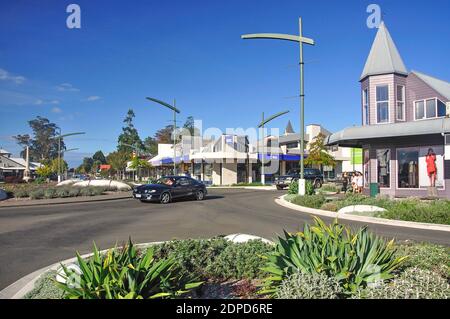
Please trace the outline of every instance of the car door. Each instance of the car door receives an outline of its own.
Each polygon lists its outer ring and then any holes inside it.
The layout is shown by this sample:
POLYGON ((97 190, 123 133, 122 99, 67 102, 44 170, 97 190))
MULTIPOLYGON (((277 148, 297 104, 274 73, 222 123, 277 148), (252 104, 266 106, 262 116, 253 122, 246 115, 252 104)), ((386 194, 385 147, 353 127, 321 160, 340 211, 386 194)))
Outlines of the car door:
POLYGON ((192 185, 189 178, 185 177, 181 177, 176 180, 174 186, 172 190, 172 196, 175 197, 183 197, 187 196, 192 195, 192 185))

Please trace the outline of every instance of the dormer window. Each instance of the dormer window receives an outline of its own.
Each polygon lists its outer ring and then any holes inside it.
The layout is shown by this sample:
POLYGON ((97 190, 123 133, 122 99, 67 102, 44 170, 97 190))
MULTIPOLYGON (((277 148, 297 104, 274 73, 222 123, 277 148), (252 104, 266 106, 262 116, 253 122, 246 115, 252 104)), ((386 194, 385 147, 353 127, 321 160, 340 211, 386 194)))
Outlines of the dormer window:
POLYGON ((414 101, 414 105, 415 115, 415 120, 429 119, 446 116, 446 107, 443 102, 436 98, 432 98, 430 99, 414 101))
POLYGON ((389 89, 388 85, 385 85, 381 86, 377 86, 376 89, 376 98, 377 118, 377 123, 388 123, 389 121, 389 89))

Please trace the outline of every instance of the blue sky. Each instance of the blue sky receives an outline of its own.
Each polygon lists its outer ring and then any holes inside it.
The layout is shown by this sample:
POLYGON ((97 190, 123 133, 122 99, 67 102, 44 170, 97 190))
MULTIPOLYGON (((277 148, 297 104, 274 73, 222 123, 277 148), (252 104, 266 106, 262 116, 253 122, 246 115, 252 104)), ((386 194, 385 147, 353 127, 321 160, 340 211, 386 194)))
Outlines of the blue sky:
POLYGON ((358 80, 377 29, 366 27, 367 4, 376 3, 381 6, 384 20, 407 67, 450 81, 450 68, 448 64, 450 29, 450 2, 446 0, 424 1, 372 1, 357 0, 335 1, 274 1, 254 0, 166 1, 42 0, 38 2, 16 0, 0 2, 0 145, 18 155, 20 149, 11 139, 12 135, 30 132, 26 122, 39 114, 57 123, 64 132, 87 131, 86 135, 65 140, 69 148, 81 148, 78 152, 66 155, 70 165, 78 165, 82 157, 101 149, 106 153, 115 149, 123 118, 130 107, 134 109, 137 117, 134 123, 143 139, 171 121, 171 112, 147 101, 145 97, 150 96, 169 101, 176 97, 183 119, 190 115, 203 120, 203 126, 221 128, 252 127, 259 121, 262 111, 269 115, 288 108, 291 114, 273 122, 271 126, 283 129, 288 119, 292 121, 295 131, 299 128, 299 101, 295 97, 299 91, 298 48, 294 43, 281 41, 241 40, 240 34, 259 32, 298 33, 298 16, 304 17, 304 35, 317 41, 315 47, 305 47, 306 123, 320 123, 332 132, 360 123, 360 92, 358 80), (75 2, 81 6, 82 29, 66 28, 66 6, 75 2))

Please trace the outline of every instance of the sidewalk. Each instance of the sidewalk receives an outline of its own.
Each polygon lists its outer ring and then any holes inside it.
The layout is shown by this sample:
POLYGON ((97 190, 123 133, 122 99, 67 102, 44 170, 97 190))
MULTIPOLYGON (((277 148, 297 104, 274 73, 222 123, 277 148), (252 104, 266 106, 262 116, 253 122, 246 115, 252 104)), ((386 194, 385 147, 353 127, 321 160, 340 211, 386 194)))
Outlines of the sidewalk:
POLYGON ((102 195, 92 196, 84 196, 63 198, 43 199, 38 200, 16 199, 9 199, 4 201, 0 201, 0 209, 3 208, 19 207, 32 206, 46 205, 57 204, 65 204, 76 203, 91 202, 100 201, 115 200, 131 198, 131 190, 126 192, 120 192, 102 195))

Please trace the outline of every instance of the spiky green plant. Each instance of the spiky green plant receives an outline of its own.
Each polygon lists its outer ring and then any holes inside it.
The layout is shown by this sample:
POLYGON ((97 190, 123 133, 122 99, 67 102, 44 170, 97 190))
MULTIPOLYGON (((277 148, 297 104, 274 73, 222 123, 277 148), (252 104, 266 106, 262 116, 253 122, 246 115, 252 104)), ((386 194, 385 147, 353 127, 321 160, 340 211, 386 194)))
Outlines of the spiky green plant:
POLYGON ((100 254, 94 243, 93 255, 86 261, 77 253, 77 261, 81 271, 81 275, 77 275, 74 271, 62 265, 66 280, 65 284, 57 282, 58 286, 66 292, 65 297, 71 299, 139 299, 168 298, 180 296, 201 285, 201 282, 187 282, 193 278, 180 277, 177 270, 173 259, 167 259, 155 260, 153 247, 148 248, 144 254, 139 254, 130 240, 122 249, 112 248, 105 254, 100 254))
POLYGON ((261 292, 274 294, 281 281, 290 275, 298 271, 309 274, 323 273, 330 277, 336 278, 347 292, 355 291, 360 287, 364 287, 368 284, 392 278, 394 270, 399 267, 406 257, 396 257, 393 239, 389 242, 369 232, 365 227, 355 232, 346 226, 339 224, 336 219, 329 227, 320 219, 314 216, 314 222, 312 226, 305 224, 303 232, 292 234, 284 232, 285 238, 279 237, 275 251, 266 256, 267 262, 266 267, 262 268, 270 275, 264 280, 264 286, 261 292))

